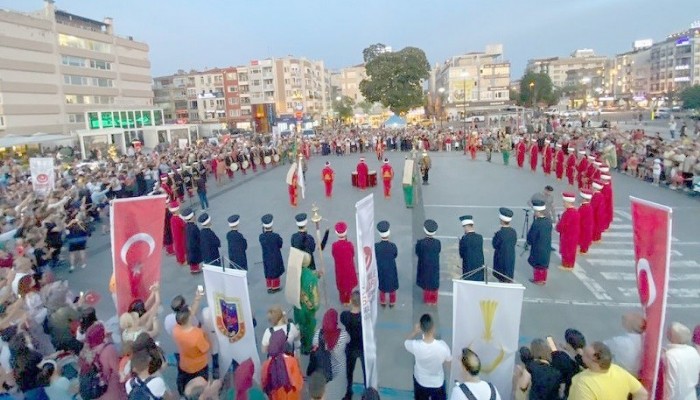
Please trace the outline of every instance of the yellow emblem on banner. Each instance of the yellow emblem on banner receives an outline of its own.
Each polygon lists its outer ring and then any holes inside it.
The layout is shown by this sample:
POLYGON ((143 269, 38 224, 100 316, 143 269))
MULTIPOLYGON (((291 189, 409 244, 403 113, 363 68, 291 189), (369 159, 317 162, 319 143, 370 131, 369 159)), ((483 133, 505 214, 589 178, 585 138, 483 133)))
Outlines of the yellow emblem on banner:
MULTIPOLYGON (((483 300, 479 302, 482 316, 483 326, 482 339, 488 347, 500 348, 500 350, 492 361, 483 363, 481 371, 487 374, 493 372, 503 361, 505 357, 505 350, 502 345, 493 346, 493 324, 499 304, 496 300, 483 300)), ((482 357, 488 355, 488 352, 484 349, 479 352, 482 357)))

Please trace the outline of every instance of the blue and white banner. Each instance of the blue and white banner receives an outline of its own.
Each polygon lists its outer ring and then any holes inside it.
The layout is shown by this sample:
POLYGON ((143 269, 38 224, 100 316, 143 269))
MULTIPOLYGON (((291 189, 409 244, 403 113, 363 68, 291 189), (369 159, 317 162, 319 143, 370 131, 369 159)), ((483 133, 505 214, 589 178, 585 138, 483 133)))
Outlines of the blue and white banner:
MULTIPOLYGON (((462 348, 469 348, 479 356, 481 363, 481 378, 492 383, 497 389, 503 399, 511 398, 514 365, 519 343, 519 334, 524 288, 521 284, 487 283, 454 279, 453 284, 453 317, 451 378, 449 382, 464 381, 464 373, 461 361, 462 348)), ((448 385, 448 393, 452 386, 448 385)))
POLYGON ((203 263, 203 269, 206 297, 219 346, 220 368, 223 373, 230 365, 233 358, 240 363, 251 357, 255 365, 255 378, 260 383, 260 361, 256 342, 247 281, 247 271, 227 268, 225 271, 221 266, 214 266, 203 263))
POLYGON ((357 259, 361 261, 358 265, 359 286, 361 298, 362 330, 367 384, 368 387, 378 388, 377 348, 375 334, 375 329, 377 318, 378 288, 378 275, 374 247, 374 208, 373 193, 356 203, 357 259))

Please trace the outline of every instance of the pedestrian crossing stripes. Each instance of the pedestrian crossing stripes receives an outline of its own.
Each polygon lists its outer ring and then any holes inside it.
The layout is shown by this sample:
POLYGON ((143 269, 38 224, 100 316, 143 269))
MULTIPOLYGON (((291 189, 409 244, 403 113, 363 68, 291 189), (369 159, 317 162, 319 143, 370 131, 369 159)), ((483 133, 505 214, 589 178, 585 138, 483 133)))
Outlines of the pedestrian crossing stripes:
MULTIPOLYGON (((586 253, 589 255, 608 255, 621 256, 634 257, 634 249, 617 249, 607 248, 593 247, 586 253)), ((674 256, 681 257, 684 255, 677 250, 671 250, 671 254, 674 256)))
POLYGON ((575 267, 572 271, 574 275, 594 296, 598 300, 612 300, 612 299, 601 285, 587 274, 586 270, 577 263, 576 262, 575 267))
MULTIPOLYGON (((631 273, 623 272, 599 272, 605 279, 610 280, 636 281, 636 273, 632 272, 631 273)), ((670 274, 669 279, 671 281, 700 281, 700 274, 670 274)))
POLYGON ((630 230, 632 230, 632 225, 630 224, 614 224, 614 223, 610 225, 609 229, 630 230))
MULTIPOLYGON (((634 268, 635 264, 634 260, 612 259, 586 259, 585 261, 590 264, 598 266, 609 267, 627 267, 634 268)), ((671 260, 671 268, 678 267, 687 267, 696 268, 700 267, 700 263, 696 261, 692 260, 671 260)))
MULTIPOLYGON (((700 298, 700 289, 676 288, 668 288, 668 296, 670 297, 683 298, 687 299, 692 298, 700 298)), ((636 288, 626 288, 618 287, 619 292, 621 292, 624 296, 629 297, 638 297, 638 292, 636 288)))

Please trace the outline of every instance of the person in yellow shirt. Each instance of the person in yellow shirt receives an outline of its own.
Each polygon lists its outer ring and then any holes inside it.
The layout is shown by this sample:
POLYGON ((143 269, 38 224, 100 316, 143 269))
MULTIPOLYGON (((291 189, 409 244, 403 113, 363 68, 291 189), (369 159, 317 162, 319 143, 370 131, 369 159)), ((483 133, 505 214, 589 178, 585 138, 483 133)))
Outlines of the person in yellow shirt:
POLYGON ((569 394, 569 400, 627 400, 630 394, 633 400, 648 400, 648 392, 635 377, 621 367, 612 363, 612 354, 609 348, 602 342, 595 342, 585 348, 582 355, 583 362, 588 369, 574 376, 569 394))

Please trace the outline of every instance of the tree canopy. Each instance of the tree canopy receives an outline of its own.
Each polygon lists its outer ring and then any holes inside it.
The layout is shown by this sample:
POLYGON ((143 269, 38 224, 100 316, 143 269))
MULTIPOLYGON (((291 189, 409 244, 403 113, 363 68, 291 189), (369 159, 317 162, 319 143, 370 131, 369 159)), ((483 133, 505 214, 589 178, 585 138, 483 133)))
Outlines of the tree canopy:
POLYGON ((548 105, 552 105, 557 103, 559 99, 559 93, 554 88, 550 77, 544 73, 536 73, 529 71, 521 78, 520 85, 520 101, 522 105, 531 105, 539 103, 544 103, 548 105))
MULTIPOLYGON (((370 102, 379 102, 396 114, 404 113, 413 108, 424 105, 424 96, 421 82, 429 77, 430 66, 424 53, 421 49, 413 47, 406 47, 400 51, 389 53, 380 53, 372 56, 365 66, 368 78, 364 79, 360 84, 360 89, 364 97, 370 102)), ((371 45, 362 54, 373 53, 371 45)))
POLYGON ((683 104, 683 108, 688 109, 700 109, 700 85, 695 85, 685 89, 681 91, 679 96, 683 104))
POLYGON ((353 117, 354 113, 353 110, 354 105, 354 101, 351 97, 347 96, 342 96, 341 101, 334 100, 333 107, 334 111, 338 113, 340 119, 345 120, 353 117))
POLYGON ((365 63, 369 62, 373 59, 380 54, 383 54, 386 50, 387 46, 381 43, 377 43, 369 46, 363 50, 363 59, 365 63))

